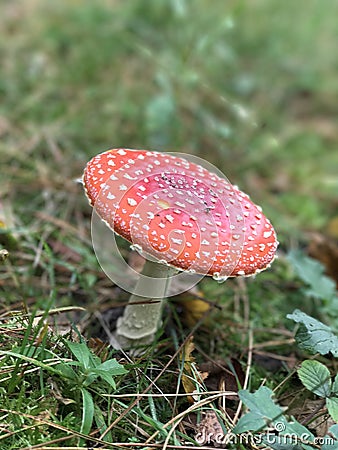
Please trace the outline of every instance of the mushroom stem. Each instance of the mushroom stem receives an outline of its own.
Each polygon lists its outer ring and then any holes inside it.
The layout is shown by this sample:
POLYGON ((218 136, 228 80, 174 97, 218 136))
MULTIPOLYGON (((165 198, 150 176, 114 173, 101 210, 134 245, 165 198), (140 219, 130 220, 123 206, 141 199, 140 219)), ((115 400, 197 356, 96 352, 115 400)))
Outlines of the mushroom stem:
POLYGON ((169 276, 176 270, 161 263, 146 260, 139 280, 135 289, 135 293, 131 296, 122 317, 118 318, 115 337, 122 348, 132 347, 141 344, 148 344, 152 342, 155 334, 161 324, 161 314, 165 296, 169 286, 170 280, 169 276))

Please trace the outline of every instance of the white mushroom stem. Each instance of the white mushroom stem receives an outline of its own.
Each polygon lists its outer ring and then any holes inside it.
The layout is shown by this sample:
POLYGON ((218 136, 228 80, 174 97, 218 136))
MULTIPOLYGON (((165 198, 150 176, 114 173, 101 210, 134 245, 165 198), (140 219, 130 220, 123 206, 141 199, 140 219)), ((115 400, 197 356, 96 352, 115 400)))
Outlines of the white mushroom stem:
POLYGON ((115 337, 121 347, 126 348, 141 344, 148 344, 152 342, 155 334, 161 324, 161 314, 165 296, 169 286, 170 280, 170 275, 174 273, 175 269, 162 264, 146 260, 141 276, 135 288, 136 293, 131 296, 122 317, 118 318, 115 337))

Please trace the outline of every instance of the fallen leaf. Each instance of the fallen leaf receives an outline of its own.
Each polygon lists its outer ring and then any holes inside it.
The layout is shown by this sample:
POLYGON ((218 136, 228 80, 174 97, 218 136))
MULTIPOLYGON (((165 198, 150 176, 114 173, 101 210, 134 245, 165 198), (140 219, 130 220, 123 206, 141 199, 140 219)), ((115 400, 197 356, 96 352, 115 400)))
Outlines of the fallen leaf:
POLYGON ((225 434, 218 418, 215 411, 211 410, 203 413, 204 416, 201 421, 197 426, 196 433, 194 439, 201 445, 212 445, 215 447, 224 447, 224 442, 223 442, 225 434))
POLYGON ((190 329, 194 327, 196 323, 206 316, 211 309, 211 304, 207 301, 203 299, 202 293, 195 289, 186 292, 178 296, 175 301, 180 306, 181 310, 180 316, 184 325, 190 329))
MULTIPOLYGON (((185 392, 193 394, 199 392, 198 384, 202 383, 208 375, 207 373, 203 373, 199 371, 195 364, 195 358, 191 355, 195 348, 193 341, 193 335, 187 341, 183 347, 180 354, 180 360, 183 361, 183 373, 181 378, 183 387, 185 392)), ((188 396, 187 398, 190 403, 194 403, 196 399, 192 396, 188 396)))

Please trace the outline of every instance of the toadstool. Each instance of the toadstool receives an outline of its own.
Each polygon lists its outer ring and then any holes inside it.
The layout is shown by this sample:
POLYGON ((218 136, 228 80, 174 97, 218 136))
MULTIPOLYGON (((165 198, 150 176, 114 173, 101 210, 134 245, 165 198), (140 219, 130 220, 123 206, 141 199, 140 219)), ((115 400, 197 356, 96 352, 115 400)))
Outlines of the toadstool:
POLYGON ((208 275, 220 281, 230 277, 253 275, 267 268, 273 261, 278 244, 273 226, 249 197, 226 179, 196 163, 176 155, 151 151, 119 148, 109 150, 96 156, 89 161, 84 171, 83 182, 86 194, 99 217, 116 233, 124 238, 147 257, 143 271, 134 293, 131 297, 122 317, 118 318, 116 336, 123 346, 151 341, 161 321, 162 298, 166 295, 169 276, 179 271, 208 275))

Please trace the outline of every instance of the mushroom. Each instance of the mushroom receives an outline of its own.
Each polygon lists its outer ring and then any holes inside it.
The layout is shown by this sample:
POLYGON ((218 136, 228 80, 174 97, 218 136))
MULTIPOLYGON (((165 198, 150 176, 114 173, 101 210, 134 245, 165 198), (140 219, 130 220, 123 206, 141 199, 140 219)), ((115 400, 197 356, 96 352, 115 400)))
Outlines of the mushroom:
POLYGON ((139 250, 146 259, 142 273, 123 315, 117 320, 116 338, 124 347, 151 341, 161 322, 162 300, 166 295, 170 278, 182 272, 212 276, 216 280, 223 281, 229 277, 254 275, 268 267, 273 261, 278 244, 273 226, 249 197, 226 179, 189 160, 173 154, 119 148, 106 151, 89 160, 84 172, 83 181, 86 194, 97 215, 116 233, 133 244, 133 248, 139 250))

